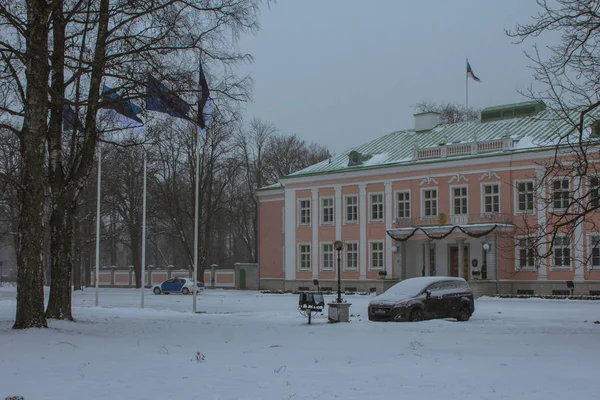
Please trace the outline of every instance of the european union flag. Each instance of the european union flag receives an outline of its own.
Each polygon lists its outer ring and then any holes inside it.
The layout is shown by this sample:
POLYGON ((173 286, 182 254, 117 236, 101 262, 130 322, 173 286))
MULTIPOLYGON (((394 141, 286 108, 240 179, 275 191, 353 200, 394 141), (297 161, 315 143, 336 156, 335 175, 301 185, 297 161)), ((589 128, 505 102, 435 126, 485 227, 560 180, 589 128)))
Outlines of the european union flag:
POLYGON ((146 101, 146 109, 150 111, 155 111, 165 113, 177 118, 189 119, 187 115, 190 109, 189 104, 171 91, 164 85, 153 77, 149 75, 146 87, 146 92, 147 96, 146 101))
POLYGON ((116 90, 105 85, 104 84, 103 89, 104 104, 103 104, 102 108, 109 109, 113 110, 120 115, 128 119, 136 122, 143 125, 143 121, 136 115, 141 113, 141 108, 130 101, 122 99, 116 92, 116 90))

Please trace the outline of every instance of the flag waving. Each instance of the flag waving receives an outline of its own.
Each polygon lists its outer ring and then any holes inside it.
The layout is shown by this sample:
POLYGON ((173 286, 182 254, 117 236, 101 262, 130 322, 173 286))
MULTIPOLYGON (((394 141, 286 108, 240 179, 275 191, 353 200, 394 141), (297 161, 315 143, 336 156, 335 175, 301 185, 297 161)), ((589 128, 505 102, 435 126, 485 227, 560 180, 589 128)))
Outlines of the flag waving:
POLYGON ((477 82, 481 82, 481 81, 478 77, 474 75, 473 71, 467 59, 467 76, 470 77, 477 82))
POLYGON ((116 90, 105 85, 103 87, 103 97, 104 103, 102 108, 114 110, 120 120, 125 126, 143 124, 143 122, 137 115, 141 113, 141 108, 130 101, 122 99, 120 95, 116 93, 116 90))
POLYGON ((149 111, 155 111, 165 113, 177 118, 189 120, 188 115, 190 108, 189 104, 172 92, 163 84, 156 79, 149 75, 146 90, 147 95, 146 102, 146 109, 149 111))
POLYGON ((203 69, 201 61, 199 61, 199 79, 198 102, 198 124, 200 128, 204 130, 209 125, 212 114, 212 106, 211 101, 209 97, 210 93, 208 85, 203 69))

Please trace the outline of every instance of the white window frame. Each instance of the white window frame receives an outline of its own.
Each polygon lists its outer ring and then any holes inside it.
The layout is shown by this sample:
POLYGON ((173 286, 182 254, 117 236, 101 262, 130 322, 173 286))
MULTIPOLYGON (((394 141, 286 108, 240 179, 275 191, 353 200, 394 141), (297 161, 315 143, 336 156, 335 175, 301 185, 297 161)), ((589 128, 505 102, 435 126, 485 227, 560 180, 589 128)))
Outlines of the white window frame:
POLYGON ((561 183, 561 192, 564 192, 566 190, 567 196, 566 202, 570 202, 570 196, 569 194, 571 190, 571 179, 568 177, 555 177, 550 182, 549 188, 551 204, 550 211, 563 211, 569 208, 570 204, 563 208, 564 199, 561 199, 561 207, 555 207, 555 201, 554 197, 555 191, 554 186, 555 182, 560 181, 568 181, 568 188, 563 190, 561 183))
POLYGON ((551 268, 555 270, 571 270, 573 262, 573 243, 572 238, 566 235, 557 235, 554 240, 553 247, 553 253, 551 259, 552 264, 551 268), (557 253, 559 250, 561 253, 561 264, 556 264, 557 253), (563 244, 557 245, 556 241, 565 241, 565 239, 568 239, 567 245, 563 244), (568 257, 568 264, 562 264, 568 257), (565 256, 565 250, 567 250, 567 256, 565 256))
MULTIPOLYGON (((515 236, 515 270, 518 271, 535 271, 537 261, 535 253, 535 247, 536 245, 535 240, 535 236, 531 235, 524 235, 520 236, 515 236), (531 249, 533 252, 533 265, 529 265, 523 266, 520 265, 521 253, 522 248, 521 243, 522 240, 530 240, 533 244, 525 249, 531 249)), ((531 255, 526 255, 527 260, 531 255)))
POLYGON ((376 240, 372 240, 374 241, 369 241, 369 270, 377 270, 377 271, 385 269, 385 246, 384 241, 376 240), (380 259, 381 265, 379 266, 374 265, 373 261, 374 253, 373 245, 378 245, 381 249, 376 250, 380 255, 380 259))
POLYGON ((407 219, 411 218, 411 198, 412 200, 411 191, 409 190, 399 190, 394 192, 394 204, 395 218, 400 219, 407 219), (402 216, 399 215, 399 202, 400 204, 398 197, 400 194, 404 194, 402 195, 408 194, 408 200, 405 199, 401 202, 408 205, 408 215, 402 216))
POLYGON ((311 253, 311 243, 297 243, 297 271, 310 271, 312 266, 311 253), (302 266, 303 259, 308 262, 308 268, 302 266), (304 254, 307 257, 303 257, 304 254), (306 248, 308 249, 306 252, 306 248))
POLYGON ((588 233, 587 236, 588 260, 587 259, 588 270, 600 270, 600 233, 588 233), (596 258, 598 263, 594 264, 594 258, 593 251, 596 247, 598 255, 596 258))
POLYGON ((468 185, 457 185, 453 186, 450 186, 450 199, 451 203, 450 205, 451 215, 468 215, 469 211, 469 203, 468 199, 469 193, 468 185), (459 197, 464 199, 465 204, 461 204, 460 209, 461 207, 461 212, 456 214, 455 205, 455 201, 456 197, 454 191, 457 189, 465 189, 466 193, 465 193, 464 198, 462 195, 459 197), (463 214, 462 210, 463 206, 466 206, 466 210, 463 214))
MULTIPOLYGON (((439 191, 438 187, 427 187, 425 188, 421 188, 421 217, 425 219, 433 219, 437 218, 439 211, 439 191), (425 210, 426 212, 425 202, 426 204, 427 199, 425 199, 425 192, 431 191, 436 190, 435 205, 435 212, 430 215, 426 215, 425 210)), ((431 201, 432 199, 428 199, 431 201)))
POLYGON ((343 258, 343 270, 348 271, 357 271, 360 260, 359 258, 360 254, 359 255, 360 250, 358 245, 358 241, 346 241, 345 244, 343 252, 344 257, 343 258), (350 267, 348 267, 348 263, 349 259, 348 254, 349 245, 355 246, 356 248, 356 252, 355 250, 356 256, 356 266, 350 267))
MULTIPOLYGON (((501 186, 500 182, 486 182, 481 184, 480 190, 481 196, 481 213, 486 215, 491 214, 499 214, 501 211, 501 186), (485 201, 486 197, 485 188, 489 186, 498 186, 498 193, 496 194, 492 193, 488 196, 497 196, 498 200, 498 211, 487 211, 485 206, 487 205, 485 201)), ((493 208, 493 200, 492 202, 492 210, 493 208)))
POLYGON ((349 224, 354 224, 358 223, 359 219, 359 196, 356 194, 351 194, 349 195, 345 195, 344 198, 343 210, 344 214, 344 223, 349 224), (354 220, 348 220, 348 199, 351 198, 355 198, 357 203, 351 206, 356 208, 356 219, 354 220))
POLYGON ((334 246, 332 242, 321 242, 320 245, 320 254, 321 252, 320 259, 320 267, 321 271, 333 271, 335 267, 335 251, 334 246), (325 251, 325 246, 330 246, 331 250, 331 267, 326 267, 325 264, 325 257, 326 253, 330 253, 325 251))
POLYGON ((368 194, 369 202, 369 222, 383 222, 385 214, 384 209, 384 192, 374 192, 368 194), (377 214, 381 214, 377 218, 373 218, 373 206, 376 204, 378 207, 377 214), (381 200, 375 203, 373 200, 374 195, 380 197, 381 200))
POLYGON ((312 202, 311 198, 301 198, 297 200, 298 210, 298 226, 311 226, 312 214, 311 216, 312 208, 312 202), (308 202, 308 208, 307 213, 304 217, 306 217, 308 221, 303 222, 303 214, 302 211, 307 208, 305 208, 301 207, 303 202, 308 202))
POLYGON ((335 201, 334 197, 321 197, 320 200, 320 204, 321 208, 320 212, 321 218, 321 225, 333 225, 335 222, 335 201), (326 217, 325 208, 330 208, 331 210, 331 221, 325 221, 325 215, 326 217), (324 202, 326 201, 331 201, 331 206, 329 206, 325 207, 324 202))
MULTIPOLYGON (((532 179, 525 179, 521 180, 514 180, 514 204, 515 214, 534 214, 536 209, 536 205, 535 192, 536 190, 535 185, 535 181, 532 179), (526 209, 522 210, 518 207, 520 207, 520 196, 522 193, 519 189, 520 184, 532 184, 532 191, 523 193, 527 196, 530 194, 532 198, 532 209, 526 209)), ((525 201, 527 204, 527 197, 525 201)))

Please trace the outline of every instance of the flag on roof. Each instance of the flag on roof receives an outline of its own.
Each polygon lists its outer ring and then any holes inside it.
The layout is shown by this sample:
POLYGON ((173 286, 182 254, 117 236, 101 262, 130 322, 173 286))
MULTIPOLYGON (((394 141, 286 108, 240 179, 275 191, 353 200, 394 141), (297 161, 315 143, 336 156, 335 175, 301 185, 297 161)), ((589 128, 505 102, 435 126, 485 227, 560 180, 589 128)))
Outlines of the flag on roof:
POLYGON ((467 76, 469 76, 474 80, 478 82, 482 82, 481 81, 478 77, 474 75, 473 71, 467 59, 467 76))
POLYGON ((165 113, 177 118, 189 119, 187 115, 190 109, 190 105, 166 87, 166 86, 150 75, 148 75, 148 81, 146 85, 146 92, 147 96, 146 101, 146 109, 150 111, 155 111, 165 113))

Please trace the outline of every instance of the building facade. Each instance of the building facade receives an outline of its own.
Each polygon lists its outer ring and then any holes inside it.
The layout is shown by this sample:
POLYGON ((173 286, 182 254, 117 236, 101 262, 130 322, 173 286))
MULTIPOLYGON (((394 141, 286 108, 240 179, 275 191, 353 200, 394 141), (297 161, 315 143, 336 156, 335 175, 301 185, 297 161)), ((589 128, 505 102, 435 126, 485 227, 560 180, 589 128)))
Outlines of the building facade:
POLYGON ((540 185, 545 166, 555 153, 554 136, 569 127, 553 118, 543 103, 527 102, 482 110, 480 121, 441 125, 437 113, 416 114, 414 129, 394 132, 281 179, 280 183, 259 190, 259 268, 261 289, 315 289, 313 282, 317 278, 321 289, 337 289, 337 271, 339 262, 343 290, 380 292, 400 280, 417 276, 442 275, 464 277, 478 294, 510 293, 517 294, 565 294, 570 292, 566 282, 574 282, 576 294, 600 294, 600 238, 592 221, 583 222, 568 234, 554 238, 550 254, 543 259, 544 248, 533 251, 533 246, 550 246, 535 240, 537 227, 544 226, 552 216, 552 209, 568 208, 569 193, 599 183, 594 177, 583 183, 578 177, 562 176, 540 185), (336 240, 344 241, 344 250, 337 252, 333 245, 336 240), (547 208, 548 199, 555 201, 547 208))

